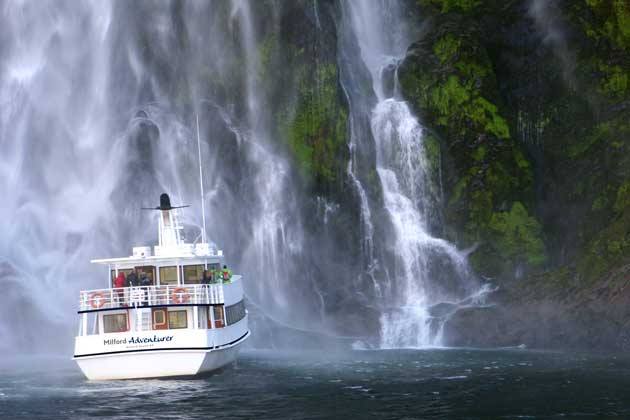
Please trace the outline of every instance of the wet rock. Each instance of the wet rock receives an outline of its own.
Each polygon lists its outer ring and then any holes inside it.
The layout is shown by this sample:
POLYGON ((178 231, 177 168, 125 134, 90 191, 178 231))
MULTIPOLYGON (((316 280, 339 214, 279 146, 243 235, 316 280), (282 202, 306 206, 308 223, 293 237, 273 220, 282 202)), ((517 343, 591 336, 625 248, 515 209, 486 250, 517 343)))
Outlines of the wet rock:
POLYGON ((396 81, 395 81, 398 64, 390 64, 383 69, 381 75, 381 81, 383 88, 383 92, 386 97, 393 97, 394 95, 395 85, 396 81))

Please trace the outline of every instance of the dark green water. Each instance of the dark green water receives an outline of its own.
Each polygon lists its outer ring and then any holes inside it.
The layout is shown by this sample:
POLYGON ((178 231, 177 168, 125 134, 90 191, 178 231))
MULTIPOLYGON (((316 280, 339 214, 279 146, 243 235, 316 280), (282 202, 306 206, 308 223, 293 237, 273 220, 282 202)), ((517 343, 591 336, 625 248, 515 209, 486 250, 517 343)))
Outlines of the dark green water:
POLYGON ((324 353, 275 353, 268 351, 250 351, 242 354, 237 364, 210 377, 196 380, 148 380, 87 382, 72 364, 57 361, 4 363, 0 370, 0 419, 63 419, 112 418, 200 419, 223 418, 257 419, 402 419, 451 418, 463 419, 630 418, 630 357, 589 355, 518 350, 459 350, 389 351, 361 351, 332 355, 324 353))

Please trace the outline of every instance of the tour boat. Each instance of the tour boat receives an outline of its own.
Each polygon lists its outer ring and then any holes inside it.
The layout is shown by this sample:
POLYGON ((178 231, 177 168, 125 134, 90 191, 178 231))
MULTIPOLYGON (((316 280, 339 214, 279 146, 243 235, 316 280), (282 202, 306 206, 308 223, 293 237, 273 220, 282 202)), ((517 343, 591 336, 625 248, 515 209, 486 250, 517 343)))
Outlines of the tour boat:
POLYGON ((159 244, 153 248, 146 246, 133 247, 132 256, 91 261, 108 266, 108 288, 80 291, 79 312, 80 319, 78 335, 75 339, 74 358, 87 378, 93 380, 104 380, 161 377, 189 377, 216 370, 234 361, 241 345, 249 337, 248 316, 243 299, 242 277, 222 271, 225 267, 223 252, 205 241, 205 235, 200 243, 193 244, 184 242, 177 211, 181 207, 172 207, 168 194, 162 194, 159 207, 152 209, 158 211, 159 244), (144 279, 144 285, 132 285, 125 287, 115 287, 114 281, 122 271, 126 275, 134 272, 144 279), (205 270, 221 273, 209 283, 202 280, 205 270))

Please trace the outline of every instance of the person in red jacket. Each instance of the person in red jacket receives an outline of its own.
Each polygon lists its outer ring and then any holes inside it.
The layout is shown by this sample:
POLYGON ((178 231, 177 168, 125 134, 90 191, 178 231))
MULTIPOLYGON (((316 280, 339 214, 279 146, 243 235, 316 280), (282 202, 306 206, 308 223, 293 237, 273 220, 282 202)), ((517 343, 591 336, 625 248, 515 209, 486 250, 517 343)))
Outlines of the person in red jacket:
POLYGON ((126 285, 126 281, 124 272, 120 271, 114 281, 114 287, 118 297, 118 301, 119 305, 121 305, 123 301, 124 297, 124 291, 123 289, 126 285))

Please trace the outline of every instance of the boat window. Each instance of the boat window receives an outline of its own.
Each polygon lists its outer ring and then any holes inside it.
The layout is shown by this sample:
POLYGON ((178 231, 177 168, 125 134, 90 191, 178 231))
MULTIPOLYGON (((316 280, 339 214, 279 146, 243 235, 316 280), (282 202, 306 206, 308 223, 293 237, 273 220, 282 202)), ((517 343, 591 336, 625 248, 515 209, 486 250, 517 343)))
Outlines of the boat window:
POLYGON ((118 314, 113 314, 103 315, 103 325, 104 333, 108 333, 123 332, 128 331, 127 314, 125 313, 118 314))
POLYGON ((233 305, 227 306, 225 309, 227 325, 231 325, 236 323, 245 317, 245 308, 244 301, 243 300, 233 305))
POLYGON ((213 306, 214 315, 215 323, 215 328, 222 328, 225 326, 224 315, 224 309, 223 305, 219 305, 221 306, 213 306))
POLYGON ((204 307, 198 306, 200 307, 195 308, 198 312, 198 324, 197 328, 203 329, 207 328, 211 328, 208 324, 208 313, 205 307, 204 307))
POLYGON ((211 306, 210 306, 206 308, 207 310, 207 316, 206 314, 207 322, 207 328, 210 329, 214 328, 211 316, 211 311, 213 311, 213 307, 211 306))
POLYGON ((167 329, 167 321, 166 314, 167 310, 163 308, 152 308, 152 312, 153 330, 167 329))
POLYGON ((168 313, 169 325, 169 329, 178 329, 187 328, 187 311, 183 310, 179 310, 177 311, 169 311, 168 313))
POLYGON ((187 265, 183 267, 183 274, 184 284, 199 284, 203 275, 204 265, 187 265))
POLYGON ((169 266, 167 267, 160 267, 160 284, 162 285, 177 284, 177 266, 169 266))
POLYGON ((135 268, 139 279, 141 279, 144 272, 149 280, 151 285, 155 285, 154 278, 155 266, 140 266, 135 268))
MULTIPOLYGON (((134 270, 132 269, 119 269, 118 271, 119 273, 122 272, 125 274, 125 278, 134 270)), ((111 270, 111 278, 112 284, 113 284, 116 277, 116 270, 111 270)))

